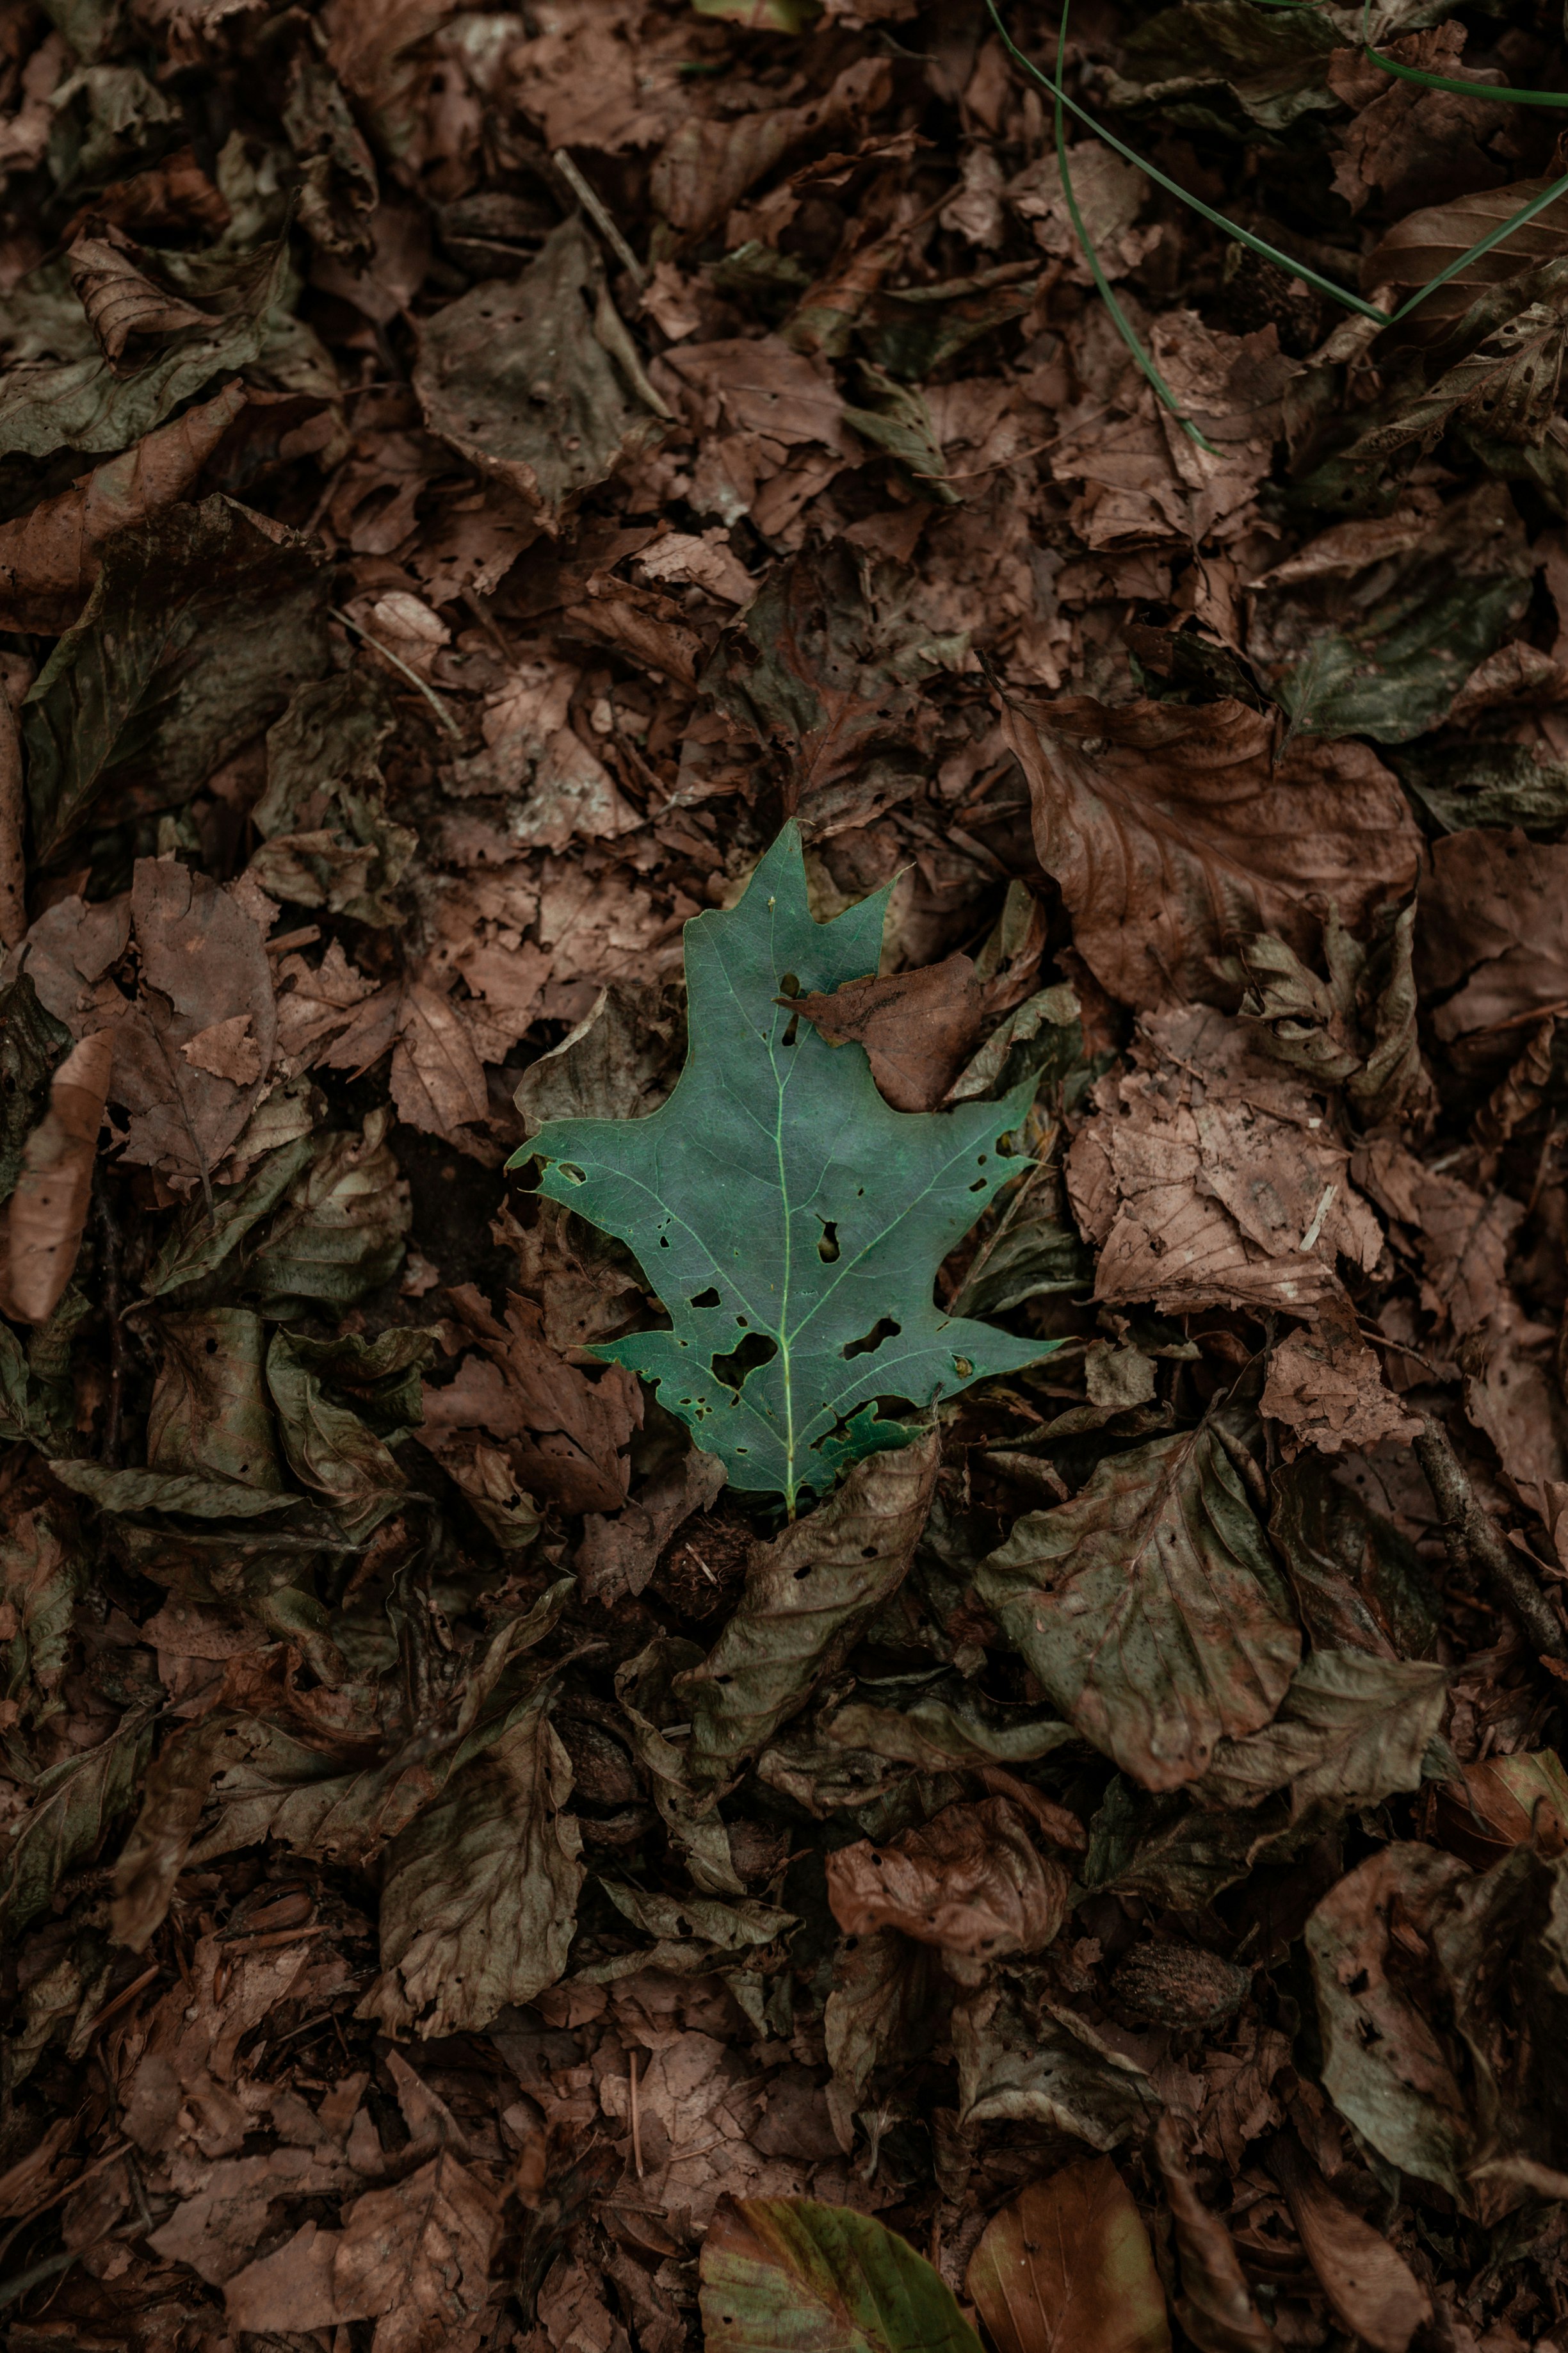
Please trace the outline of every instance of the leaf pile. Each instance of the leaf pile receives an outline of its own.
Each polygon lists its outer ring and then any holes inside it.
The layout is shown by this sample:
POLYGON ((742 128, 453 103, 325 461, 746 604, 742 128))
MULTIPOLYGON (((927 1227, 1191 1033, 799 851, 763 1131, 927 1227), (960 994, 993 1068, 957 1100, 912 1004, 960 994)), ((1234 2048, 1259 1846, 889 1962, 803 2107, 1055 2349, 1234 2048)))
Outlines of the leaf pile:
POLYGON ((1506 2352, 1568 2345, 1568 230, 1560 10, 1129 0, 1064 18, 944 0, 16 0, 0 27, 0 2303, 17 2353, 762 2353, 1506 2352))

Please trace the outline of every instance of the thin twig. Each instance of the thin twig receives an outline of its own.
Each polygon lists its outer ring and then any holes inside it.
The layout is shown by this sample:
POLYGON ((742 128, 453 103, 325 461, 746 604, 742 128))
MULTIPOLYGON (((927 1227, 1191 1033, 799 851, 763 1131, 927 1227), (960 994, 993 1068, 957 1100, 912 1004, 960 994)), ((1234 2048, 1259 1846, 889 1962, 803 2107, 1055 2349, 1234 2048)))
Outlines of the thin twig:
POLYGON ((563 148, 552 152, 552 161, 611 248, 639 288, 647 283, 647 271, 614 219, 567 150, 563 148))
POLYGON ((644 2164, 641 2148, 639 2088, 637 2048, 633 2045, 628 2053, 630 2119, 635 2168, 639 2179, 644 2177, 644 2164))
POLYGON ((339 608, 328 607, 331 616, 353 631, 394 667, 426 699, 443 727, 459 744, 464 740, 462 729, 431 687, 412 668, 363 626, 339 608))

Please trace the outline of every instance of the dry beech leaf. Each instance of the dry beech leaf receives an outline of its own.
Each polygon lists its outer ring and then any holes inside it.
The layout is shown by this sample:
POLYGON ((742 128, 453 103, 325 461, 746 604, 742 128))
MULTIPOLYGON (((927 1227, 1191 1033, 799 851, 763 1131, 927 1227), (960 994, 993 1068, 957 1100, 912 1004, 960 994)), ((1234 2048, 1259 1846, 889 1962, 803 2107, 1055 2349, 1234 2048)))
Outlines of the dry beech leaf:
POLYGON ((1102 1461, 1079 1495, 1055 1509, 1026 1514, 976 1572, 973 1589, 1064 1715, 1142 1788, 1169 1790, 1200 1778, 1222 1737, 1238 1738, 1267 1725, 1282 1700, 1300 1655, 1300 1638, 1286 1592, 1238 1473, 1214 1430, 1202 1427, 1102 1461))
POLYGON ((1163 2290, 1145 2227, 1126 2185, 1109 2158, 1074 2165, 1030 2185, 992 2219, 969 2262, 965 2285, 1000 2353, 1169 2353, 1170 2337, 1163 2290))
POLYGON ((1184 2292, 1174 2304, 1175 2317, 1198 2353, 1277 2353, 1278 2340, 1256 2306, 1225 2220, 1203 2201, 1191 2179, 1183 2153, 1179 2129, 1168 2111, 1160 2116, 1152 2143, 1172 2215, 1184 2292))
POLYGON ((1431 2299, 1405 2261, 1378 2232, 1338 2198, 1294 2137, 1284 2135, 1270 2147, 1269 2162, 1283 2189, 1295 2225, 1331 2308, 1351 2334, 1378 2353, 1406 2353, 1413 2336, 1431 2316, 1431 2299))
POLYGON ((1065 1916, 1070 1878, 1060 1863, 1040 1855, 1030 1838, 1026 1815, 1006 1798, 997 1796, 974 1806, 949 1805, 923 1826, 882 1842, 864 1841, 835 1851, 827 1862, 828 1899, 840 1927, 856 1937, 888 1926, 958 1953, 984 1957, 1040 1950, 1054 1940, 1065 1916))
POLYGON ((116 533, 132 526, 186 496, 250 396, 238 380, 148 435, 123 454, 106 460, 79 482, 0 526, 0 623, 12 629, 50 631, 66 628, 75 620, 99 571, 98 549, 116 533))
POLYGON ((1300 954, 1311 954, 1329 902, 1353 931, 1378 902, 1405 894, 1415 878, 1418 838, 1394 776, 1359 742, 1300 744, 1277 764, 1277 721, 1233 701, 1195 708, 1143 702, 1111 708, 1081 697, 1046 705, 1005 709, 1004 726, 1030 786, 1037 856, 1063 891, 1078 951, 1110 994, 1140 1008, 1215 995, 1212 964, 1237 933, 1275 933, 1300 954))
POLYGON ((101 1030, 76 1044, 53 1074, 47 1113, 25 1145, 21 1171, 9 1208, 9 1288, 17 1313, 29 1321, 41 1322, 53 1313, 74 1271, 90 1198, 93 1169, 113 1062, 113 1034, 101 1030))

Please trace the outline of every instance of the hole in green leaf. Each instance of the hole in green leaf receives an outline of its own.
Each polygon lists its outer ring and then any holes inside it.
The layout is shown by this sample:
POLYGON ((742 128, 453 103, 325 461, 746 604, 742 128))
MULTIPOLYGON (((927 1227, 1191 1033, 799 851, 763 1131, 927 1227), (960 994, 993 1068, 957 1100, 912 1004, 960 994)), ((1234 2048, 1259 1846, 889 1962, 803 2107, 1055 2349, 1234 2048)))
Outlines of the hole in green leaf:
POLYGON ((817 1245, 819 1258, 829 1263, 837 1261, 839 1256, 837 1221, 822 1220, 823 1231, 817 1245))
POLYGON ((716 1356, 712 1361, 712 1371, 717 1379, 738 1391, 750 1372, 772 1360, 777 1355, 777 1342, 764 1334, 749 1332, 733 1351, 723 1356, 716 1356))
POLYGON ((710 1286, 702 1292, 690 1298, 689 1304, 693 1308, 710 1308, 719 1306, 721 1303, 721 1293, 716 1287, 710 1286))
POLYGON ((864 1336, 844 1345, 840 1352, 844 1357, 848 1358, 872 1352, 880 1347, 887 1339, 896 1335, 901 1331, 901 1325, 896 1321, 883 1316, 864 1336))
POLYGON ((574 1184, 584 1184, 586 1180, 584 1171, 571 1164, 562 1162, 557 1165, 560 1174, 568 1181, 574 1184))

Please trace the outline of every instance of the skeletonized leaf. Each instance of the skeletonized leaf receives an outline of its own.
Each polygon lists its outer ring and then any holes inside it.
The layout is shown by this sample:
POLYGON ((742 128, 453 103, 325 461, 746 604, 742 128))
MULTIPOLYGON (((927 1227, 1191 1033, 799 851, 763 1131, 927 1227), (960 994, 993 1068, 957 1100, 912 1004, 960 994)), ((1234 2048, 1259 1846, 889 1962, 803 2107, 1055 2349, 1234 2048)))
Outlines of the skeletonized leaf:
POLYGON ((1301 1647, 1286 1591, 1237 1472, 1214 1432, 1203 1427, 1101 1461, 1086 1488, 1068 1504, 1024 1517, 976 1573, 975 1590, 1051 1697, 1081 1732, 1147 1789, 1173 1789, 1205 1774, 1219 1739, 1242 1737, 1269 1722, 1284 1695, 1301 1647))
POLYGON ((831 1048, 790 1008, 796 995, 829 991, 877 965, 887 898, 879 892, 823 925, 811 917, 799 830, 783 830, 733 909, 704 914, 686 927, 690 1054, 668 1101, 642 1120, 551 1122, 518 1156, 546 1163, 540 1189, 630 1245, 673 1326, 598 1345, 595 1352, 643 1373, 741 1489, 782 1492, 789 1507, 861 1454, 907 1441, 907 1429, 877 1419, 877 1399, 905 1398, 922 1409, 985 1376, 1019 1368, 1051 1350, 937 1310, 931 1294, 937 1266, 1016 1168, 998 1144, 1019 1125, 1035 1090, 1030 1080, 998 1104, 967 1104, 944 1114, 900 1114, 881 1100, 860 1047, 831 1048))
POLYGON ((720 2206, 701 2246, 700 2299, 708 2353, 978 2353, 978 2340, 941 2275, 903 2240, 872 2217, 805 2199, 754 2199, 720 2206))
POLYGON ((1101 2158, 1068 2168, 1029 2186, 992 2220, 969 2262, 965 2284, 1001 2353, 1168 2353, 1170 2338, 1163 2291, 1147 2232, 1126 2185, 1109 2158, 1101 2158))

